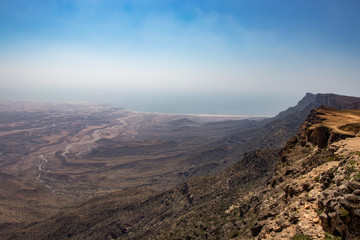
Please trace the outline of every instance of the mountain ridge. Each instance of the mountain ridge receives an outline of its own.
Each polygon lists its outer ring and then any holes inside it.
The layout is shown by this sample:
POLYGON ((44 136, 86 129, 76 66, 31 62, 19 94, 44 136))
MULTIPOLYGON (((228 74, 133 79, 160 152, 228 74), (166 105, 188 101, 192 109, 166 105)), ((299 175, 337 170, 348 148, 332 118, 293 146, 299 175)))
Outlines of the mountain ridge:
POLYGON ((255 123, 257 127, 250 129, 241 130, 233 133, 210 145, 209 149, 191 156, 189 160, 194 159, 206 159, 204 164, 198 163, 197 168, 184 170, 191 176, 195 176, 201 174, 212 174, 219 170, 223 170, 235 163, 237 159, 242 157, 244 153, 258 149, 266 148, 279 149, 293 136, 297 134, 299 128, 313 109, 326 104, 330 107, 334 107, 340 109, 353 109, 358 107, 360 102, 360 98, 344 96, 331 93, 327 94, 317 94, 307 93, 295 106, 291 107, 272 118, 266 119, 255 123), (209 162, 213 162, 221 166, 215 169, 210 169, 206 166, 209 162), (217 149, 221 149, 226 152, 219 156, 212 157, 212 152, 217 151, 217 149), (200 170, 205 168, 205 171, 200 170))

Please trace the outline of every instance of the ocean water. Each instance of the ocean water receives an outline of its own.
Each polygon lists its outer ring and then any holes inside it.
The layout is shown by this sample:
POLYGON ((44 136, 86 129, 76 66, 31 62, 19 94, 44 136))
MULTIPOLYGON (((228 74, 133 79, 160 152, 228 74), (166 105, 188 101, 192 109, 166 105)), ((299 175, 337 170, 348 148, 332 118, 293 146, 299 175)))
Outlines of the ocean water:
POLYGON ((105 103, 130 110, 144 112, 172 113, 193 114, 208 114, 231 115, 271 116, 273 116, 291 106, 294 106, 303 96, 294 96, 267 94, 237 93, 219 93, 215 92, 209 93, 196 92, 164 91, 149 92, 143 91, 127 91, 103 89, 82 91, 74 90, 60 90, 56 89, 46 90, 37 90, 21 89, 23 90, 9 91, 0 90, 0 99, 42 101, 59 102, 78 101, 96 103, 105 103))

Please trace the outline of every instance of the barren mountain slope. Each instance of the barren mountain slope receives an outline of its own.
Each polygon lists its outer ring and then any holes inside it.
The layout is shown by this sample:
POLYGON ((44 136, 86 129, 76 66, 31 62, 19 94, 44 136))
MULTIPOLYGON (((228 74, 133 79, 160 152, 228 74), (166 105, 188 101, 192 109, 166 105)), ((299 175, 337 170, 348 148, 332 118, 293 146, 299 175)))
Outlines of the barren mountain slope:
POLYGON ((220 169, 225 169, 235 163, 242 157, 244 153, 258 149, 281 149, 292 136, 296 135, 301 124, 305 121, 311 110, 323 105, 325 105, 339 109, 357 109, 360 105, 360 98, 345 96, 334 94, 315 94, 307 93, 298 103, 295 107, 291 107, 272 118, 266 119, 258 123, 259 127, 250 129, 241 129, 219 140, 215 143, 209 144, 209 146, 202 151, 194 154, 189 157, 189 161, 195 161, 194 167, 188 170, 188 175, 200 175, 205 173, 212 174, 216 173, 220 169), (212 162, 221 165, 214 168, 212 162))
POLYGON ((340 236, 345 239, 357 239, 360 235, 360 139, 359 134, 360 110, 337 110, 326 107, 322 107, 311 113, 301 128, 298 135, 290 140, 280 153, 280 160, 277 164, 275 175, 261 194, 255 191, 254 196, 261 196, 263 200, 257 211, 258 213, 255 219, 255 225, 245 234, 244 239, 252 237, 258 239, 290 239, 294 236, 305 239, 335 239, 335 236, 340 236))
MULTIPOLYGON (((177 219, 170 229, 163 231, 159 238, 192 239, 200 239, 205 236, 209 239, 219 238, 224 239, 312 239, 359 239, 360 233, 360 110, 337 110, 325 106, 311 112, 307 119, 302 125, 298 134, 290 140, 280 152, 276 166, 275 175, 264 185, 245 185, 235 187, 230 198, 220 195, 224 199, 231 199, 231 201, 221 201, 225 205, 222 212, 215 215, 193 212, 192 218, 188 218, 183 222, 177 219), (207 227, 201 229, 203 222, 210 223, 207 227), (191 221, 194 217, 198 221, 191 221)), ((259 168, 259 164, 254 166, 248 166, 250 171, 259 168)), ((230 183, 232 178, 228 175, 230 183)))

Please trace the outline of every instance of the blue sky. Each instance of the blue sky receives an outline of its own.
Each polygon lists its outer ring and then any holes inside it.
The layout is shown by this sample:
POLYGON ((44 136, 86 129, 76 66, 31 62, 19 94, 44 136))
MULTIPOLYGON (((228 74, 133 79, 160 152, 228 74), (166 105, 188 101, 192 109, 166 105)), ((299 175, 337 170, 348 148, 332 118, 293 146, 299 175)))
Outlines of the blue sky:
POLYGON ((307 92, 332 92, 349 95, 358 95, 360 87, 360 26, 360 1, 291 1, 267 0, 207 1, 121 0, 117 1, 105 0, 53 1, 1 0, 0 8, 0 98, 71 101, 75 100, 112 102, 135 110, 148 111, 231 114, 259 114, 272 115, 297 102, 307 92))

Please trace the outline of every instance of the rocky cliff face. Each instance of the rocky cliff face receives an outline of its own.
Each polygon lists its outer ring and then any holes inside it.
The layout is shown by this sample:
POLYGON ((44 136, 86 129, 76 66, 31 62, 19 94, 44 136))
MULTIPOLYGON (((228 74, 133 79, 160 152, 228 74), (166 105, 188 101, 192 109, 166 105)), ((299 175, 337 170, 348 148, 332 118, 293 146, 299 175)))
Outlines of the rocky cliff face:
POLYGON ((338 239, 358 239, 360 235, 360 141, 359 130, 356 126, 360 123, 360 110, 344 111, 323 107, 312 112, 300 129, 299 134, 290 140, 280 152, 280 158, 277 164, 275 175, 261 193, 254 193, 262 197, 262 202, 257 210, 258 214, 254 220, 255 224, 242 238, 269 239, 338 239))

